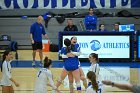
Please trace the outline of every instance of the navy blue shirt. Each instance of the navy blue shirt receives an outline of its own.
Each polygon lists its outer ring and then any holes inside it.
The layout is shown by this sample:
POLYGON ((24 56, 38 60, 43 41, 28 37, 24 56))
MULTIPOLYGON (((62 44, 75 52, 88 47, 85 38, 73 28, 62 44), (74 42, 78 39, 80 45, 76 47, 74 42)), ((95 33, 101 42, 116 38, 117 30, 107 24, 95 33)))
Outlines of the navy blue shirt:
POLYGON ((45 35, 46 33, 43 25, 42 24, 38 24, 36 21, 35 23, 31 25, 30 32, 31 35, 32 33, 33 39, 35 42, 42 42, 42 34, 45 35))
POLYGON ((96 30, 97 26, 97 19, 96 15, 92 15, 91 17, 91 15, 87 15, 85 18, 85 24, 86 30, 96 30))

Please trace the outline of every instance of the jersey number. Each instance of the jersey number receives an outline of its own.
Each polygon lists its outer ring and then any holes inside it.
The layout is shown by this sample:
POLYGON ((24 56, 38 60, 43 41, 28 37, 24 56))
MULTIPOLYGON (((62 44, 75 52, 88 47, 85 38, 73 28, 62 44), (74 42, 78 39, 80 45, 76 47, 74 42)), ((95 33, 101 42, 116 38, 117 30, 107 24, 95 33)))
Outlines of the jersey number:
POLYGON ((99 90, 98 88, 98 93, 102 93, 100 88, 99 90))
POLYGON ((42 71, 39 71, 38 77, 39 77, 42 71))

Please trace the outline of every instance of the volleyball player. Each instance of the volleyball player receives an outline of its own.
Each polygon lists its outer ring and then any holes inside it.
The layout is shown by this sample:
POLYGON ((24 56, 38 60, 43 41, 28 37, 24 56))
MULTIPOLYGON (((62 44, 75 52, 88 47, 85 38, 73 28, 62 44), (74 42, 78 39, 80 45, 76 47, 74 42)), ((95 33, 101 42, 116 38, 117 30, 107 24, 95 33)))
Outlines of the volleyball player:
MULTIPOLYGON (((71 39, 71 47, 72 51, 71 54, 72 52, 75 56, 79 57, 77 56, 80 56, 81 53, 79 45, 77 42, 77 37, 73 36, 71 39)), ((79 66, 80 78, 83 82, 83 84, 86 90, 87 86, 87 81, 85 77, 84 73, 81 67, 80 66, 80 60, 79 62, 79 66)), ((74 79, 73 81, 73 76, 70 72, 68 75, 69 80, 69 84, 70 92, 73 93, 74 91, 73 83, 74 79)))
POLYGON ((105 91, 104 87, 102 83, 96 80, 96 76, 94 72, 93 71, 89 71, 87 74, 87 78, 89 82, 91 82, 86 90, 86 93, 105 93, 105 91))
POLYGON ((78 93, 81 93, 81 88, 80 79, 79 64, 79 60, 77 56, 76 56, 72 53, 70 52, 72 52, 71 47, 71 41, 70 40, 66 38, 64 41, 64 43, 66 46, 67 47, 62 47, 61 51, 61 55, 64 61, 64 67, 62 71, 61 75, 57 83, 57 87, 59 87, 60 86, 62 82, 69 73, 70 72, 71 72, 75 79, 78 93))
POLYGON ((12 83, 14 83, 16 87, 19 87, 19 84, 12 78, 11 71, 11 64, 10 63, 13 58, 12 52, 8 50, 4 51, 2 62, 1 68, 2 74, 2 78, 0 84, 2 87, 2 93, 14 93, 14 92, 13 88, 12 83))
POLYGON ((49 59, 47 58, 49 57, 45 57, 44 62, 44 68, 41 68, 38 73, 37 75, 37 79, 35 85, 35 93, 47 93, 47 85, 51 86, 53 90, 55 90, 59 93, 60 93, 60 92, 55 85, 53 79, 51 71, 49 70, 51 67, 51 63, 53 62, 49 59), (50 84, 47 84, 47 79, 49 79, 50 84))
POLYGON ((99 59, 98 58, 98 54, 94 53, 91 53, 89 56, 89 60, 91 64, 90 69, 89 67, 89 71, 93 71, 96 75, 97 81, 98 79, 100 69, 100 67, 98 63, 99 59))

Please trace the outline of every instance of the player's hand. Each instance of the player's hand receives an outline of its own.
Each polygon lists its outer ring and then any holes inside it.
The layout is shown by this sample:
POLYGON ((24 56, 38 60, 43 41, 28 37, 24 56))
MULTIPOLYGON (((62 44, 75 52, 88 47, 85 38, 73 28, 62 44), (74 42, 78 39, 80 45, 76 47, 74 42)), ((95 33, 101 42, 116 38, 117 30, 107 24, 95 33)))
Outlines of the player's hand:
POLYGON ((19 83, 16 82, 15 85, 17 87, 19 87, 19 83))
POLYGON ((51 43, 49 38, 48 41, 49 45, 51 43))
POLYGON ((57 93, 62 93, 60 90, 56 89, 57 93))
POLYGON ((75 57, 75 55, 71 53, 67 53, 67 57, 75 57))

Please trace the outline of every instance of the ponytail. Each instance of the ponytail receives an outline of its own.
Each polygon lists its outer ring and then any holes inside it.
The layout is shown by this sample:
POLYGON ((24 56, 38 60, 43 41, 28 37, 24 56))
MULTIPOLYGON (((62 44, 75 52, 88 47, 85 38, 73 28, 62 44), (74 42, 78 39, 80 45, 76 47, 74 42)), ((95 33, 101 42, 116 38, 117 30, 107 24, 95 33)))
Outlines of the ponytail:
POLYGON ((94 72, 93 71, 89 71, 87 74, 87 77, 91 82, 93 89, 93 90, 97 91, 95 92, 97 93, 98 89, 98 84, 96 80, 96 76, 94 72))
POLYGON ((98 84, 96 80, 97 79, 92 76, 91 81, 93 89, 93 90, 97 91, 95 92, 97 93, 98 89, 98 84))
POLYGON ((70 48, 71 42, 67 37, 64 41, 64 43, 66 46, 66 51, 68 54, 71 50, 71 46, 70 48))
POLYGON ((6 56, 12 51, 8 50, 5 50, 7 51, 4 51, 2 58, 1 71, 2 73, 2 67, 4 60, 5 62, 6 56))
POLYGON ((71 47, 67 46, 66 49, 66 53, 69 53, 71 51, 71 47))
POLYGON ((48 68, 52 63, 52 60, 50 59, 48 59, 47 55, 44 59, 44 68, 48 68))

